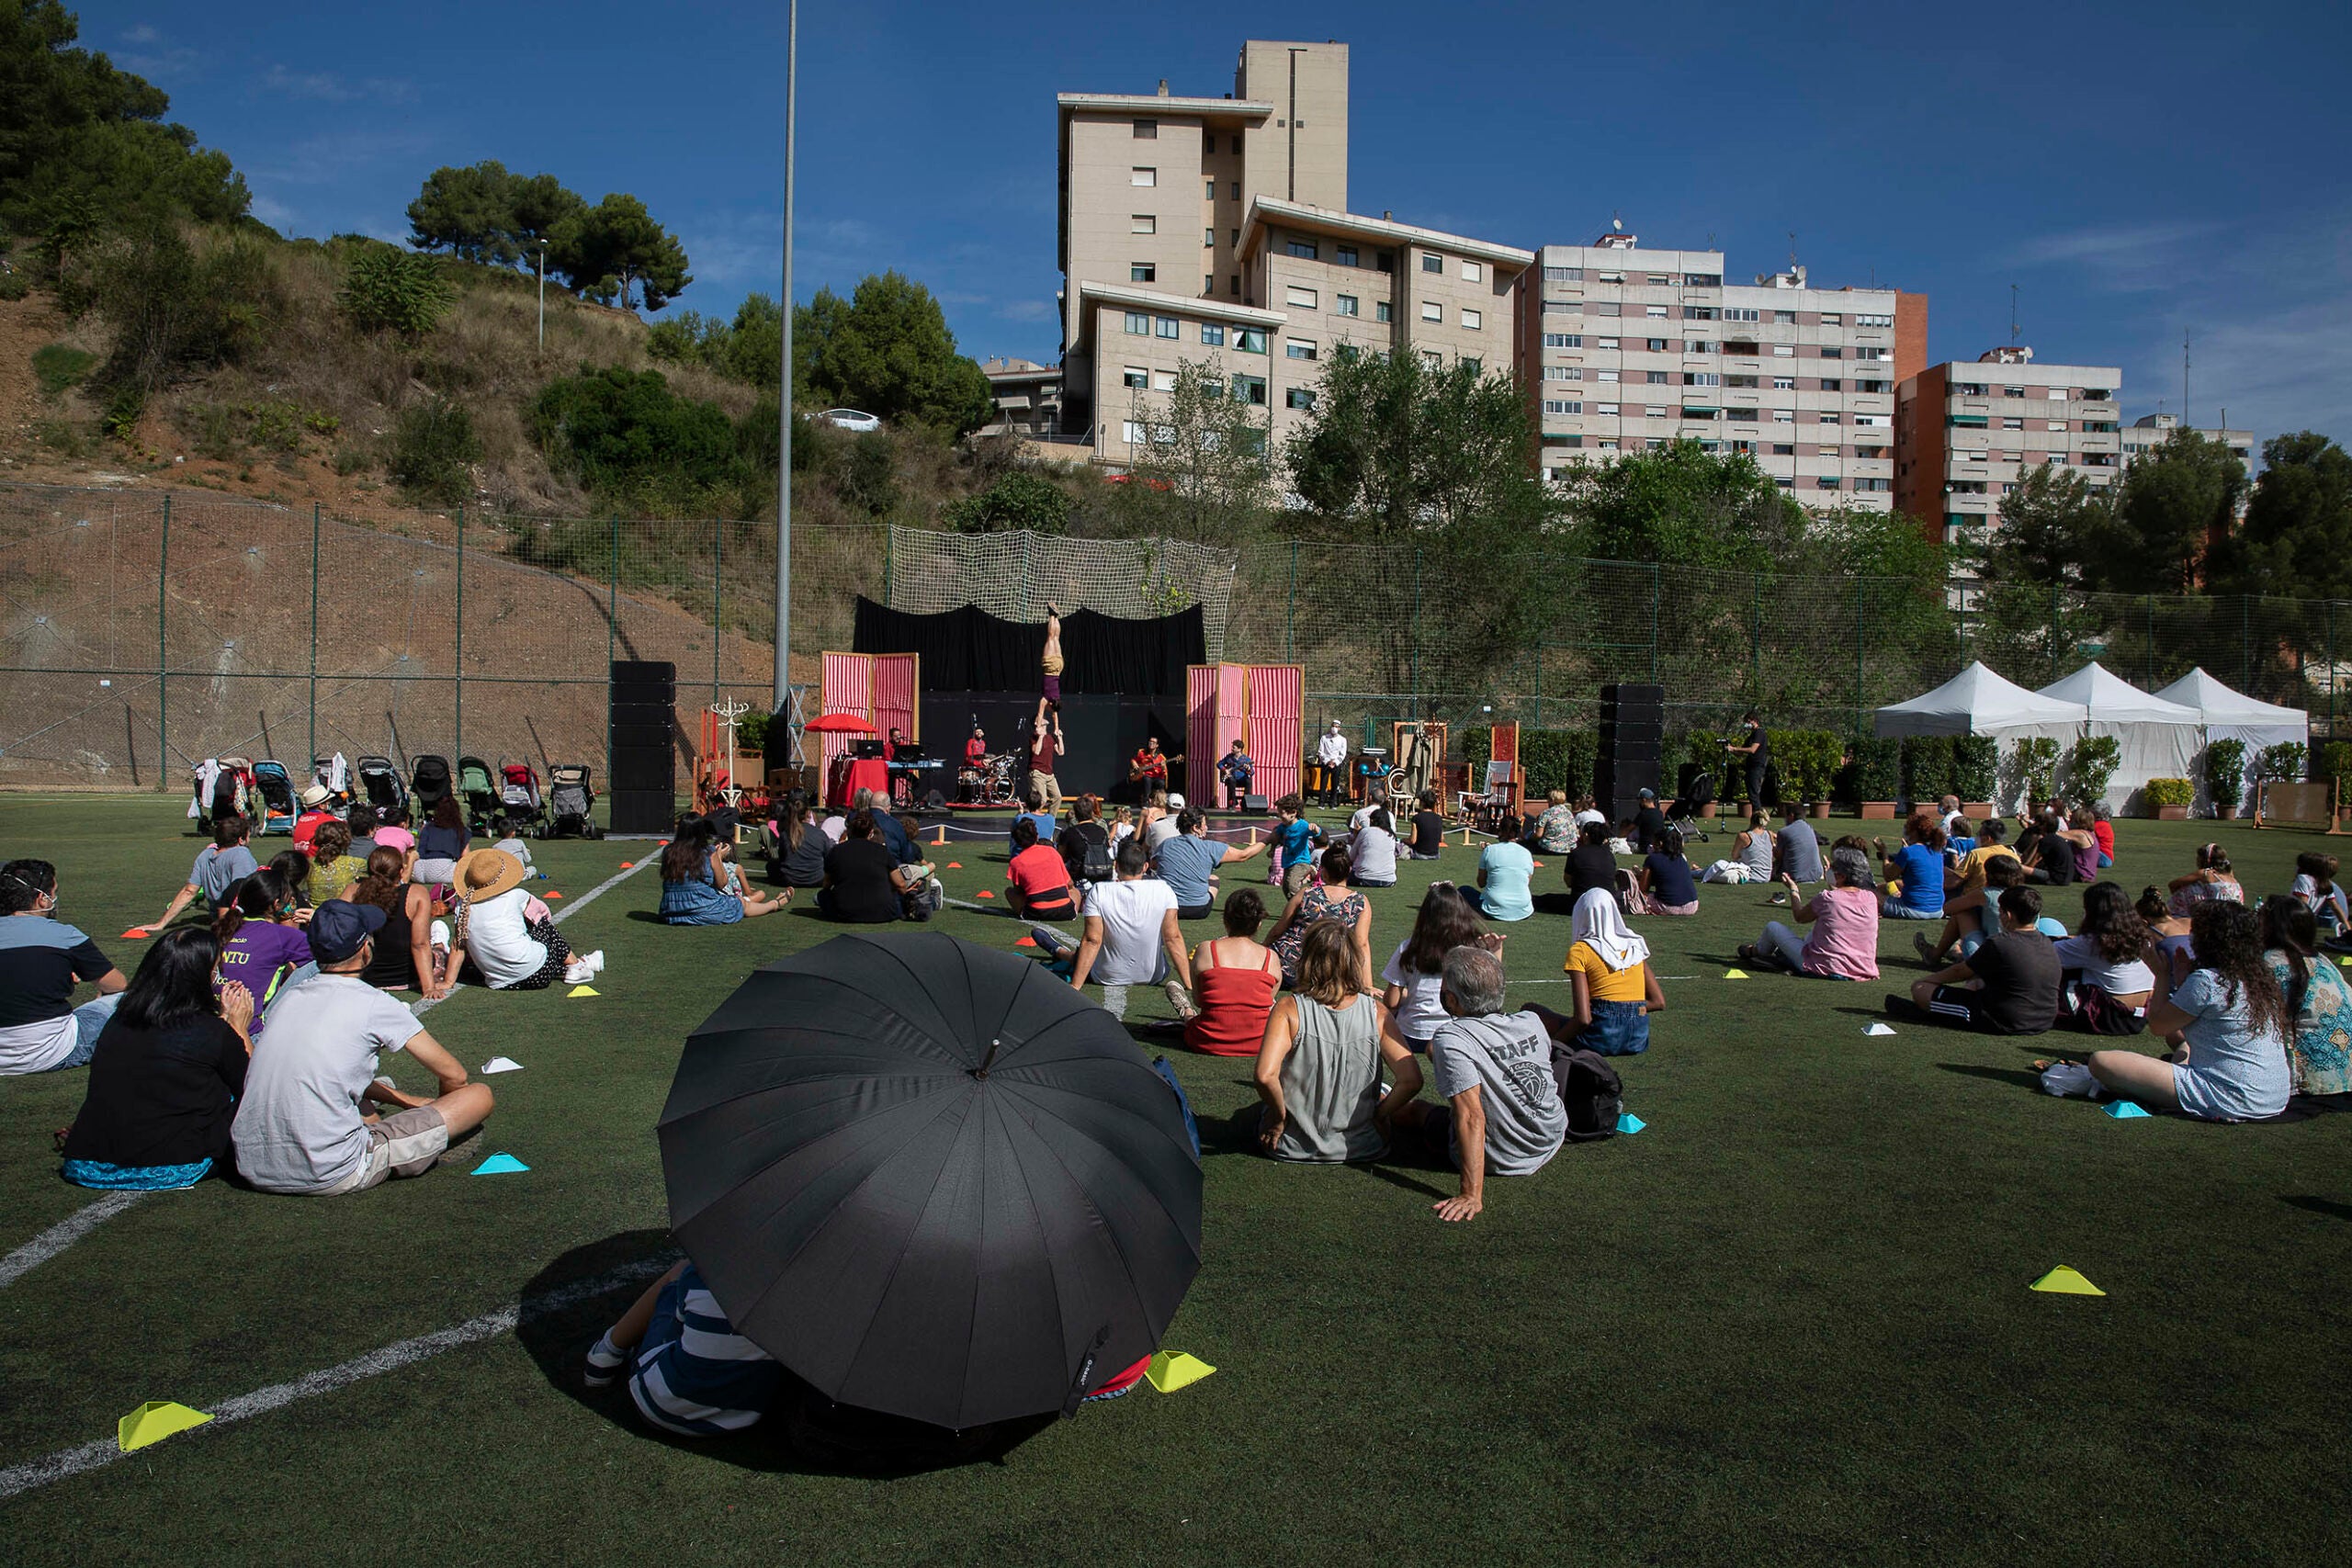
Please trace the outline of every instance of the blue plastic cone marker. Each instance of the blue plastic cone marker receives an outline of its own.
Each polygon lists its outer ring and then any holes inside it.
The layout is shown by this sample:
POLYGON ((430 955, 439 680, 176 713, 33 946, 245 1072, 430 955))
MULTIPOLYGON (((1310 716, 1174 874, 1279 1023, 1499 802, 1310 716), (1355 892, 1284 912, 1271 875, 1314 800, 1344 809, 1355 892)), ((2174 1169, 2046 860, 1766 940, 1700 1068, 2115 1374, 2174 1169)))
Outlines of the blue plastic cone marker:
POLYGON ((2107 1294, 2072 1267, 2063 1265, 2054 1268, 2030 1286, 2032 1290, 2044 1292, 2099 1296, 2107 1294))
POLYGON ((147 1402, 119 1420, 118 1438, 119 1450, 127 1453, 214 1419, 213 1416, 170 1401, 147 1402))
POLYGON ((1621 1133, 1630 1134, 1641 1133, 1648 1125, 1637 1116, 1628 1111, 1621 1112, 1619 1127, 1621 1133))
POLYGON ((2151 1113, 2136 1103, 2127 1100, 2118 1100, 2105 1106, 2103 1113, 2112 1119, 2120 1120, 2148 1117, 2151 1113))
POLYGON ((481 1162, 472 1174, 476 1176, 526 1172, 531 1168, 511 1155, 501 1152, 492 1155, 481 1162))

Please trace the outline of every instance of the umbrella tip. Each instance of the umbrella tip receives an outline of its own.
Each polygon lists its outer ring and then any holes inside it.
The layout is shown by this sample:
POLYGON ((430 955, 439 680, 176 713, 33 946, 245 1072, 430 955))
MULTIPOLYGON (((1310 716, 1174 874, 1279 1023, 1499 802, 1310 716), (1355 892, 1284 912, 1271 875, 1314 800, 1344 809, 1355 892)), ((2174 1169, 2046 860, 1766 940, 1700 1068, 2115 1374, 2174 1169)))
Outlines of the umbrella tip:
POLYGON ((1001 1038, 992 1038, 989 1043, 989 1050, 982 1062, 977 1068, 970 1070, 970 1074, 977 1079, 985 1079, 994 1057, 1001 1045, 1001 1038))

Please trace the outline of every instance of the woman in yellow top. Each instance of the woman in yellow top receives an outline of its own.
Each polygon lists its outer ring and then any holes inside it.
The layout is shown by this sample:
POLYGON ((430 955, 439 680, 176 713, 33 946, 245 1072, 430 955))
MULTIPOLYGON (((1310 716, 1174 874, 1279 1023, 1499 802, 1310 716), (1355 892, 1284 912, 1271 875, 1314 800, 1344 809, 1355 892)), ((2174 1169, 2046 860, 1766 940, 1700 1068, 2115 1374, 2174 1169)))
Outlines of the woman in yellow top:
POLYGON ((331 820, 320 826, 313 838, 315 856, 307 889, 314 906, 342 897, 346 890, 367 874, 366 860, 348 853, 352 837, 346 824, 331 820))
POLYGON ((1574 940, 1563 968, 1572 978, 1574 1034, 1570 1044, 1609 1056, 1645 1052, 1649 1042, 1648 1014, 1666 1006, 1660 985, 1649 965, 1646 942, 1630 930, 1613 896, 1604 889, 1590 889, 1579 897, 1574 908, 1574 940))

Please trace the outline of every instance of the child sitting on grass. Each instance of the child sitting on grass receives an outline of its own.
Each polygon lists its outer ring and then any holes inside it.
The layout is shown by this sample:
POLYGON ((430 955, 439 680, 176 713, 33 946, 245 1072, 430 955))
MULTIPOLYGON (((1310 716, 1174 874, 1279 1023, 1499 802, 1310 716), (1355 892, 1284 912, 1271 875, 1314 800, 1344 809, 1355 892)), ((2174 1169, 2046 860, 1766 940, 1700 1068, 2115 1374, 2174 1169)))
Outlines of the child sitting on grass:
POLYGON ((493 846, 514 856, 528 874, 537 874, 527 843, 523 837, 521 822, 514 817, 502 814, 495 820, 496 840, 493 846))

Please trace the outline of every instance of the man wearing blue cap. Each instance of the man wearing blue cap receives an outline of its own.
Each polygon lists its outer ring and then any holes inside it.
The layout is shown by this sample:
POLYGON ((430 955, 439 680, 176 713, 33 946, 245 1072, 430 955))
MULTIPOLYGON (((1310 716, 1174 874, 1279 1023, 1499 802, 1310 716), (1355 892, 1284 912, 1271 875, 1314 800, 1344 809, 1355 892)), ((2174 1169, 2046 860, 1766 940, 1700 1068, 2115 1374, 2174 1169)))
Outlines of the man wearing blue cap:
POLYGON ((254 1056, 232 1127, 239 1172, 258 1190, 290 1194, 334 1195, 364 1190, 393 1176, 418 1176, 432 1168, 449 1143, 483 1122, 494 1104, 489 1087, 469 1083, 463 1066, 423 1029, 408 1007, 358 977, 370 959, 385 911, 369 905, 333 899, 315 909, 305 931, 319 974, 281 992, 271 1006, 269 1040, 254 1056), (437 1079, 437 1098, 409 1096, 375 1077, 380 1052, 404 1050, 437 1079), (370 1102, 394 1109, 380 1118, 368 1108, 370 1102))

